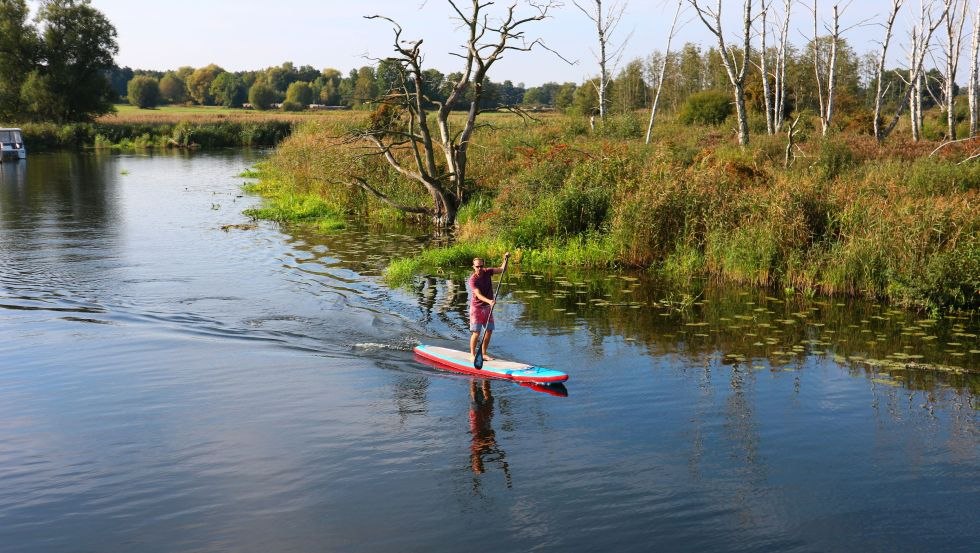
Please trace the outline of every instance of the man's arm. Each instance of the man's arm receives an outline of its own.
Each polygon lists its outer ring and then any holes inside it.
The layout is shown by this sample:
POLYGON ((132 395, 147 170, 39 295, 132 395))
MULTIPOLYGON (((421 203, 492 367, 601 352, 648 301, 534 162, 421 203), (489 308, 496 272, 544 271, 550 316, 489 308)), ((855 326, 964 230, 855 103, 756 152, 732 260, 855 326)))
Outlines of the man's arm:
POLYGON ((504 254, 502 265, 500 267, 491 269, 492 274, 499 274, 503 273, 506 269, 508 265, 509 257, 509 251, 504 254))

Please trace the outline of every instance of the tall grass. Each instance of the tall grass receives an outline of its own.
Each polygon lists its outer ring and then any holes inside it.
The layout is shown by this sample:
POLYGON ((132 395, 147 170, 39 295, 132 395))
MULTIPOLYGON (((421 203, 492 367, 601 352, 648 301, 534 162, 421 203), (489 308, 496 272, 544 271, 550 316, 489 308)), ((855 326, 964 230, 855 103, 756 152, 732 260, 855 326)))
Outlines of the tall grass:
MULTIPOLYGON (((882 147, 870 137, 849 134, 804 142, 791 169, 783 169, 783 138, 757 136, 751 146, 741 150, 721 128, 689 126, 663 118, 649 147, 636 139, 628 117, 591 132, 584 119, 552 115, 535 122, 497 115, 492 126, 480 130, 470 151, 468 203, 461 207, 456 245, 392 264, 389 275, 393 282, 477 255, 490 256, 511 249, 522 266, 644 267, 676 279, 708 278, 836 295, 861 295, 932 307, 980 305, 980 163, 957 164, 976 147, 972 143, 953 145, 929 158, 936 145, 895 140, 882 147)), ((269 166, 288 190, 318 195, 345 215, 368 219, 390 211, 349 183, 352 175, 369 175, 373 183, 405 204, 425 205, 429 198, 420 187, 409 185, 379 158, 341 139, 357 118, 310 121, 279 147, 269 166)))

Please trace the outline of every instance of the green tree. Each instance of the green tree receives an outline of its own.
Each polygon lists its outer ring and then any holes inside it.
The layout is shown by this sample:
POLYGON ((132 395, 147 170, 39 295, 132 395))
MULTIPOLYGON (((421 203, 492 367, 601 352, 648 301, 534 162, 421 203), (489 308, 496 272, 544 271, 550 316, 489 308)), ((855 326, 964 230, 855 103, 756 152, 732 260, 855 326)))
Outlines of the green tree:
POLYGON ((376 95, 384 95, 394 90, 400 90, 404 85, 401 66, 395 60, 382 59, 378 64, 375 70, 375 82, 376 95))
POLYGON ((28 23, 29 10, 25 0, 0 0, 0 119, 12 119, 20 117, 25 107, 21 99, 21 90, 28 76, 37 63, 37 54, 40 48, 36 29, 28 23))
POLYGON ((375 72, 373 68, 369 66, 365 66, 360 68, 357 72, 356 80, 354 84, 353 95, 354 105, 361 105, 373 101, 377 95, 377 90, 375 72))
POLYGON ((572 103, 569 110, 570 112, 581 115, 589 115, 598 114, 598 77, 584 83, 575 90, 572 103))
POLYGON ((192 99, 197 103, 201 105, 214 105, 214 98, 211 92, 211 85, 218 75, 224 72, 222 68, 215 64, 211 64, 205 67, 196 69, 186 80, 187 88, 192 99))
POLYGON ((161 79, 159 83, 160 94, 162 99, 170 103, 175 104, 184 102, 187 98, 186 83, 174 72, 167 72, 161 79))
POLYGON ((643 77, 643 62, 638 59, 630 62, 622 69, 612 85, 612 92, 610 104, 611 109, 620 113, 625 113, 645 107, 648 89, 643 77))
POLYGON ((578 87, 575 83, 571 82, 563 83, 556 92, 554 98, 554 108, 565 111, 569 109, 573 104, 576 91, 578 87))
POLYGON ((238 76, 232 73, 224 72, 216 76, 209 88, 209 92, 216 104, 226 107, 240 107, 246 98, 246 89, 238 76))
POLYGON ((286 93, 286 101, 300 105, 304 108, 313 102, 314 97, 312 89, 309 83, 300 81, 297 81, 290 84, 286 93))
POLYGON ((158 81, 152 77, 144 75, 140 75, 132 78, 127 85, 127 95, 129 103, 142 109, 152 108, 159 105, 161 97, 158 81))
POLYGON ((254 84, 249 90, 248 96, 249 102, 255 109, 264 110, 269 109, 276 100, 276 92, 272 87, 264 82, 260 81, 254 84))
POLYGON ((114 94, 105 75, 114 66, 113 57, 118 51, 115 28, 102 13, 91 6, 89 0, 49 0, 41 4, 36 18, 42 28, 40 50, 43 61, 30 74, 21 91, 22 101, 28 103, 32 115, 37 118, 59 121, 83 121, 113 111, 114 94))

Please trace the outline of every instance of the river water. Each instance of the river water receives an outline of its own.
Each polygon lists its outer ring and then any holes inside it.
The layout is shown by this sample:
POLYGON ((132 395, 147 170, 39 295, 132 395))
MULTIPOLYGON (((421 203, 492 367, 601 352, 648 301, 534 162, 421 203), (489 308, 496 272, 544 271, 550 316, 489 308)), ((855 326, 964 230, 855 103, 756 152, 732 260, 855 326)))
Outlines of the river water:
POLYGON ((419 280, 411 289, 388 289, 379 278, 388 258, 418 250, 425 240, 416 234, 350 230, 328 235, 247 220, 240 212, 259 201, 242 193, 239 173, 254 164, 259 153, 145 155, 33 155, 27 162, 0 164, 0 550, 7 552, 236 551, 976 551, 980 540, 980 347, 977 320, 965 315, 937 318, 864 302, 805 298, 772 291, 711 289, 678 292, 635 274, 513 273, 499 308, 494 353, 559 368, 572 375, 565 388, 544 393, 497 380, 488 383, 433 369, 413 358, 410 347, 419 342, 465 347, 465 268, 419 280))

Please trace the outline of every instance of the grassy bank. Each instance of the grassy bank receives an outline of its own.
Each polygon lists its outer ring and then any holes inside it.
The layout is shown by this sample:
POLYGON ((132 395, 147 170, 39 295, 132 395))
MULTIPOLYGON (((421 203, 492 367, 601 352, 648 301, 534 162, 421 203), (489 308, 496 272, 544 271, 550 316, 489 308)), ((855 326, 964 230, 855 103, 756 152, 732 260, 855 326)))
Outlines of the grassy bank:
MULTIPOLYGON (((642 118, 619 117, 592 131, 583 119, 551 115, 534 124, 498 114, 492 127, 481 129, 470 152, 471 193, 460 213, 456 245, 392 264, 388 277, 395 282, 479 255, 494 258, 509 248, 522 266, 642 267, 681 281, 706 277, 721 281, 788 288, 809 294, 858 295, 929 307, 977 307, 980 282, 980 163, 965 160, 980 143, 955 143, 930 156, 938 143, 913 143, 895 139, 879 147, 871 137, 847 134, 823 141, 812 131, 789 169, 783 167, 785 138, 755 135, 751 146, 742 150, 722 128, 684 126, 664 119, 649 146, 642 143, 642 118)), ((338 213, 370 220, 398 217, 392 210, 348 184, 352 175, 368 175, 376 186, 404 204, 426 204, 423 190, 408 186, 382 160, 338 139, 358 118, 359 114, 308 123, 281 145, 267 167, 284 191, 317 196, 338 213)))
POLYGON ((32 152, 92 148, 125 150, 159 148, 198 148, 275 146, 292 132, 293 123, 286 121, 265 120, 252 122, 234 121, 195 122, 184 121, 173 123, 160 122, 140 123, 103 122, 64 124, 42 123, 27 123, 22 126, 25 141, 32 152))

